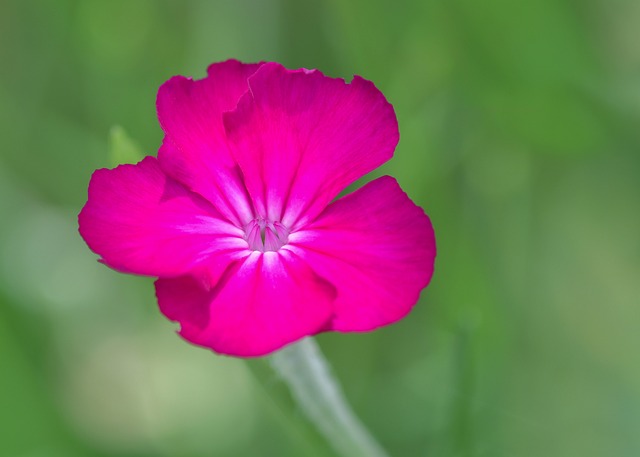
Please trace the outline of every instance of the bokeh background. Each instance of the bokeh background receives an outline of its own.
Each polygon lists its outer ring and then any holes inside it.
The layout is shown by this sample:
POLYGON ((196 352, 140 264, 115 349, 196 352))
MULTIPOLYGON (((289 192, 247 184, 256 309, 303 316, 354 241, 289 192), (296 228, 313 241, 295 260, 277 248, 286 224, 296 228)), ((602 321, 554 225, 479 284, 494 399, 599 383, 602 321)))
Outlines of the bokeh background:
POLYGON ((111 0, 1 0, 0 9, 0 451, 1 457, 298 456, 322 454, 297 428, 301 412, 282 410, 271 398, 279 380, 258 383, 245 361, 221 357, 182 342, 156 308, 151 279, 118 275, 99 264, 77 234, 76 215, 84 202, 91 171, 109 165, 109 132, 119 124, 145 153, 154 155, 162 139, 154 108, 157 87, 175 73, 202 78, 209 63, 232 57, 247 61, 276 60, 291 68, 306 67, 349 79, 354 73, 373 80, 395 106, 402 134, 396 157, 379 172, 394 175, 411 197, 428 211, 436 229, 439 252, 435 277, 412 314, 401 323, 367 335, 324 334, 318 339, 356 411, 393 456, 456 457, 636 457, 640 453, 640 2, 632 0, 426 0, 404 1, 338 0, 133 1, 111 0))

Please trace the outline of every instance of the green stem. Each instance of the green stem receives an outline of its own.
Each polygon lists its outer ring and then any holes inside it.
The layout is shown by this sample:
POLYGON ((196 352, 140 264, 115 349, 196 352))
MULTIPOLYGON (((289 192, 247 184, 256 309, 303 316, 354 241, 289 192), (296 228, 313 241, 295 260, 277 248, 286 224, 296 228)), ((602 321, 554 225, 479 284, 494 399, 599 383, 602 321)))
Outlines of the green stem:
POLYGON ((328 363, 313 338, 306 338, 277 352, 270 357, 271 365, 283 381, 287 383, 294 399, 301 410, 327 440, 337 454, 346 457, 387 457, 387 453, 375 440, 359 420, 347 402, 338 383, 332 375, 328 363))

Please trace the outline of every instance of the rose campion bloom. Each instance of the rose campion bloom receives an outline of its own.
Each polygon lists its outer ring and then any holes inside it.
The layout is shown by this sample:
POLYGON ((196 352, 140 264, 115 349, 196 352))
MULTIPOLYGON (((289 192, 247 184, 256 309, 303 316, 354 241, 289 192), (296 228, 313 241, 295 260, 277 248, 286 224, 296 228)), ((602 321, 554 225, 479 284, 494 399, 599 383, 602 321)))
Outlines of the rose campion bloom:
POLYGON ((199 81, 177 75, 162 85, 157 96, 157 112, 165 136, 157 157, 147 157, 137 164, 97 170, 90 180, 87 202, 79 216, 79 231, 88 245, 110 267, 121 272, 158 277, 155 285, 160 311, 180 325, 180 335, 190 342, 224 354, 246 357, 265 355, 303 337, 325 331, 364 332, 398 321, 409 312, 431 279, 436 251, 433 229, 424 211, 410 200, 392 177, 384 176, 339 199, 333 200, 351 183, 391 159, 400 135, 393 108, 372 83, 355 75, 351 83, 328 77, 315 70, 289 70, 276 63, 246 64, 231 60, 209 66, 207 77, 199 81))

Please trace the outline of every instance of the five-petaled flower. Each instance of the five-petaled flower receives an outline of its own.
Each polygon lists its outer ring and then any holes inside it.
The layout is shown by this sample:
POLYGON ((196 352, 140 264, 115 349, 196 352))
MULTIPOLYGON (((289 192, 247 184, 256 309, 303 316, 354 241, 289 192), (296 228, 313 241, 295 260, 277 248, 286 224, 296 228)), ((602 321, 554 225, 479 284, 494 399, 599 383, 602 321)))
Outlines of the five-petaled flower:
POLYGON ((168 318, 181 324, 180 334, 186 340, 224 354, 249 357, 267 354, 303 337, 325 331, 368 331, 396 321, 407 315, 431 279, 436 249, 432 226, 424 211, 410 200, 392 177, 384 176, 333 202, 344 188, 390 159, 400 136, 393 108, 371 82, 356 76, 351 83, 328 77, 316 70, 289 70, 276 63, 246 64, 231 60, 209 66, 207 78, 199 80, 175 76, 160 87, 157 100, 158 116, 165 135, 157 157, 147 157, 136 165, 122 165, 112 170, 101 169, 92 174, 87 202, 79 216, 79 232, 105 265, 122 272, 158 277, 155 286, 160 309, 168 318))

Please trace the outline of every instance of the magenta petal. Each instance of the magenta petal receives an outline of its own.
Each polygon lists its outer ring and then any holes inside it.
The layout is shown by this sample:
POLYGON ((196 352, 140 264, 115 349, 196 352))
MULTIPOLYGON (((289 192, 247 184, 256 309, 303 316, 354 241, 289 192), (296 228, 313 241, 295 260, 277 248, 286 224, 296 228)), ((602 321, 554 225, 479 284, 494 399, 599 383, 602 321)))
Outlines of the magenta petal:
POLYGON ((166 136, 158 155, 161 166, 166 173, 212 202, 224 216, 237 224, 248 222, 252 215, 251 208, 237 165, 229 152, 226 142, 226 136, 222 122, 222 113, 235 108, 239 99, 248 89, 247 78, 259 68, 260 64, 242 64, 234 59, 209 66, 207 78, 198 80, 177 76, 170 79, 160 87, 157 98, 158 117, 166 136))
POLYGON ((169 318, 181 323, 181 336, 192 343, 210 348, 219 353, 244 357, 265 355, 305 336, 315 334, 325 328, 332 314, 332 302, 335 296, 335 288, 312 271, 306 263, 290 252, 279 252, 253 253, 243 261, 238 261, 230 267, 215 286, 209 287, 195 278, 187 277, 168 279, 162 278, 156 281, 156 292, 161 311, 169 318))
POLYGON ((328 329, 342 331, 366 331, 397 321, 406 315, 417 301, 421 290, 429 283, 432 275, 436 251, 434 233, 429 219, 421 208, 414 204, 391 177, 382 177, 330 205, 319 218, 303 230, 289 235, 290 249, 304 258, 318 274, 326 279, 336 287, 338 294, 335 304, 335 317, 328 329))
POLYGON ((113 268, 125 272, 153 276, 177 276, 193 270, 206 268, 214 279, 234 259, 248 255, 247 244, 243 237, 243 231, 222 218, 216 209, 208 202, 165 175, 155 158, 148 157, 136 165, 122 165, 112 170, 105 169, 97 170, 91 178, 88 200, 79 216, 79 231, 91 249, 102 257, 102 261, 113 268))
POLYGON ((347 85, 343 80, 326 77, 321 72, 304 70, 291 71, 275 63, 266 63, 249 80, 250 90, 243 96, 235 110, 223 115, 231 149, 243 172, 248 190, 260 215, 274 221, 282 221, 285 226, 294 229, 313 219, 346 186, 391 158, 399 137, 396 118, 392 107, 372 83, 357 76, 347 85))

